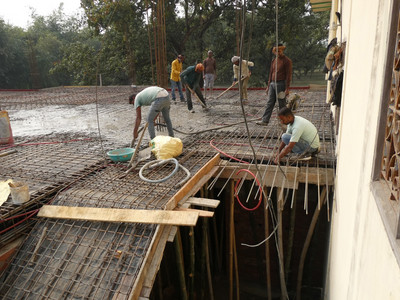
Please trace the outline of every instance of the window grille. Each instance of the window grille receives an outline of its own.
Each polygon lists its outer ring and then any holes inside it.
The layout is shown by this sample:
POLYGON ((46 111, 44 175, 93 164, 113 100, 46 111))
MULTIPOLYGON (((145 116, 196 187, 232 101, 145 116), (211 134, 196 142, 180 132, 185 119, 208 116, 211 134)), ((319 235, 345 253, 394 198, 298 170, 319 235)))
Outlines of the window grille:
POLYGON ((385 133, 385 141, 382 162, 382 175, 386 182, 388 183, 391 190, 391 194, 390 199, 398 203, 400 198, 400 181, 399 176, 400 154, 400 17, 397 24, 397 31, 392 74, 390 96, 387 114, 387 119, 385 133))

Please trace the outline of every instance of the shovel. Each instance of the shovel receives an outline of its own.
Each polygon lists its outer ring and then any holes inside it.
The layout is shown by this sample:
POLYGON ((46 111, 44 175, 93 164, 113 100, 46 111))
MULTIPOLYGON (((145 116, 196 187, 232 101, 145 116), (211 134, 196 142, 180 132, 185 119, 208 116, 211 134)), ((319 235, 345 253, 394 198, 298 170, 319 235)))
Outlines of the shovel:
POLYGON ((188 90, 195 96, 196 100, 200 103, 203 108, 207 108, 208 107, 204 104, 206 103, 203 103, 194 91, 187 85, 185 85, 188 90))

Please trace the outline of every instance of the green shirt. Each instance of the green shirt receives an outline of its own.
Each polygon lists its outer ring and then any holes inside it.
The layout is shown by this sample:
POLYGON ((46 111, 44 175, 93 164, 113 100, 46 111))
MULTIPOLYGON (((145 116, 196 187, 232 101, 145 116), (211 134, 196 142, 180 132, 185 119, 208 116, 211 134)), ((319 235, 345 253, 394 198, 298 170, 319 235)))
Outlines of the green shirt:
POLYGON ((151 87, 146 88, 136 95, 135 100, 135 109, 140 106, 149 106, 156 98, 164 95, 165 97, 165 94, 161 95, 159 95, 159 93, 165 91, 167 96, 168 96, 168 92, 166 92, 164 88, 159 87, 155 86, 151 86, 151 87))
POLYGON ((194 88, 199 87, 200 78, 202 77, 202 73, 199 73, 195 71, 195 66, 191 66, 181 73, 181 76, 182 82, 188 84, 191 89, 196 89, 194 88))

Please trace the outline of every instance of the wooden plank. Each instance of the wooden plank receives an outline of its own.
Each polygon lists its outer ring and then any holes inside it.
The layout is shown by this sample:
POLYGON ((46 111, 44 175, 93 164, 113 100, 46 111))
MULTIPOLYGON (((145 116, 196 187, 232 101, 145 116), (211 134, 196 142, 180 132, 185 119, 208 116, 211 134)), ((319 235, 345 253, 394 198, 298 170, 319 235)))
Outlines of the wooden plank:
POLYGON ((218 169, 218 166, 216 166, 219 162, 221 157, 217 153, 213 158, 204 165, 177 193, 170 199, 166 205, 166 210, 170 210, 174 209, 181 200, 187 199, 195 194, 215 173, 218 169))
MULTIPOLYGON (((158 225, 157 228, 150 246, 146 254, 146 256, 141 267, 136 279, 133 287, 132 292, 129 296, 129 300, 135 300, 139 298, 142 289, 143 283, 149 270, 151 263, 152 260, 156 251, 161 238, 164 231, 165 225, 158 225)), ((115 297, 114 296, 113 300, 117 300, 119 299, 114 299, 115 297)), ((126 295, 125 298, 123 299, 126 299, 126 295)))
POLYGON ((176 233, 178 229, 178 227, 176 226, 172 226, 168 239, 168 242, 173 242, 175 238, 176 233))
POLYGON ((186 212, 194 211, 199 213, 199 217, 213 217, 214 213, 213 211, 200 210, 188 208, 182 207, 177 207, 173 210, 176 211, 188 211, 186 212))
POLYGON ((165 226, 163 232, 152 259, 151 260, 151 265, 150 265, 145 278, 143 284, 142 290, 139 298, 144 297, 149 298, 156 276, 161 264, 167 240, 170 234, 172 226, 165 226))
POLYGON ((221 201, 212 199, 205 198, 191 197, 185 202, 193 205, 205 207, 214 208, 217 208, 221 201))
POLYGON ((112 222, 143 223, 146 224, 159 224, 185 226, 195 226, 199 215, 199 213, 194 211, 176 211, 154 210, 144 210, 124 209, 104 208, 82 207, 72 207, 49 205, 44 205, 40 210, 38 214, 39 217, 55 218, 60 219, 85 220, 89 221, 112 222))

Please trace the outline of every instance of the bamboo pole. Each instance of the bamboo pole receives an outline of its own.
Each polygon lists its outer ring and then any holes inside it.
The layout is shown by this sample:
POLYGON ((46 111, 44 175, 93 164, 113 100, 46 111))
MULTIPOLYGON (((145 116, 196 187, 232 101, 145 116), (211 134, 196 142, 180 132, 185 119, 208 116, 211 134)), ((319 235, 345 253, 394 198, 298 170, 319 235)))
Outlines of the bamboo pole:
POLYGON ((278 198, 277 203, 278 225, 278 247, 279 267, 280 265, 279 270, 281 289, 281 299, 283 300, 287 300, 288 296, 286 286, 284 273, 283 248, 283 233, 282 218, 283 204, 284 200, 283 198, 283 194, 281 191, 282 188, 277 188, 277 194, 278 198))
MULTIPOLYGON (((205 299, 205 293, 206 281, 202 279, 205 278, 206 274, 206 242, 205 244, 207 229, 207 219, 203 217, 202 222, 202 245, 200 263, 200 299, 205 299)), ((204 198, 204 188, 203 186, 200 190, 200 197, 204 198)))
MULTIPOLYGON (((239 300, 240 298, 240 292, 239 287, 240 289, 239 282, 239 278, 238 263, 237 252, 236 243, 235 232, 233 232, 233 241, 234 257, 235 271, 236 289, 236 299, 239 300)), ((233 230, 235 230, 234 228, 233 226, 233 230)))
POLYGON ((234 243, 233 239, 234 211, 234 182, 232 179, 230 182, 230 208, 229 213, 230 211, 229 220, 229 230, 230 228, 229 235, 229 300, 233 300, 233 243, 234 243))
MULTIPOLYGON (((314 232, 317 221, 321 210, 317 207, 316 207, 306 238, 302 251, 300 259, 299 266, 297 281, 296 292, 296 300, 301 300, 301 291, 303 272, 305 260, 312 236, 314 232)), ((326 198, 326 187, 324 187, 321 194, 321 204, 324 205, 326 198)))
MULTIPOLYGON (((267 290, 268 300, 272 300, 271 278, 270 257, 270 252, 269 239, 268 239, 265 244, 266 267, 267 285, 267 290)), ((268 237, 270 233, 269 232, 269 218, 268 213, 270 208, 268 204, 268 199, 264 198, 264 206, 266 209, 264 210, 265 230, 265 236, 268 237)), ((268 194, 267 189, 268 188, 264 187, 265 193, 263 194, 267 195, 268 194)))
MULTIPOLYGON (((296 212, 296 198, 294 198, 292 205, 290 219, 290 225, 288 241, 287 246, 285 262, 286 262, 285 267, 285 278, 288 278, 289 276, 290 267, 292 255, 293 243, 295 230, 296 212)), ((295 190, 291 191, 295 194, 295 190)))
POLYGON ((189 299, 194 299, 194 295, 195 273, 195 247, 194 232, 194 228, 195 227, 191 226, 189 232, 190 255, 189 274, 188 290, 189 292, 189 299))
MULTIPOLYGON (((209 243, 209 226, 208 219, 204 218, 207 228, 205 238, 206 259, 206 267, 208 283, 210 300, 214 300, 214 294, 213 290, 212 277, 210 263, 209 243)), ((209 195, 208 190, 208 183, 206 183, 206 184, 203 188, 204 191, 203 196, 207 198, 208 198, 209 195)))
POLYGON ((180 286, 181 294, 181 299, 183 300, 188 300, 187 291, 185 278, 184 263, 182 247, 182 243, 179 226, 175 236, 175 251, 177 264, 177 268, 180 286))
MULTIPOLYGON (((206 260, 207 274, 209 290, 210 300, 214 300, 214 294, 213 290, 212 277, 210 265, 209 246, 208 237, 208 233, 205 238, 206 250, 206 260)), ((204 221, 207 222, 207 220, 208 219, 204 218, 204 221)))

